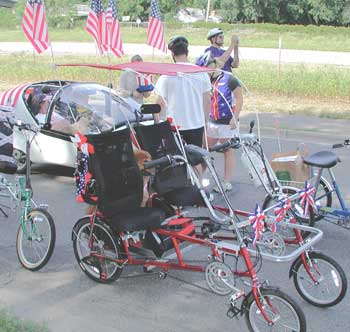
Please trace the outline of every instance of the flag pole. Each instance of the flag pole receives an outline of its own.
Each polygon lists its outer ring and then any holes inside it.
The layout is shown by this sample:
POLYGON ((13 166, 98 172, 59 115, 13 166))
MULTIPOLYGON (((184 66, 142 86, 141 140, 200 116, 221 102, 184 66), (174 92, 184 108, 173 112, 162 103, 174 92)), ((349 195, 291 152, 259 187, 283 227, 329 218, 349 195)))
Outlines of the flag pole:
MULTIPOLYGON (((109 83, 110 88, 113 88, 113 82, 112 71, 109 67, 109 77, 110 83, 109 81, 110 85, 109 83)), ((110 52, 111 54, 110 48, 107 52, 108 65, 111 66, 111 56, 110 52)))

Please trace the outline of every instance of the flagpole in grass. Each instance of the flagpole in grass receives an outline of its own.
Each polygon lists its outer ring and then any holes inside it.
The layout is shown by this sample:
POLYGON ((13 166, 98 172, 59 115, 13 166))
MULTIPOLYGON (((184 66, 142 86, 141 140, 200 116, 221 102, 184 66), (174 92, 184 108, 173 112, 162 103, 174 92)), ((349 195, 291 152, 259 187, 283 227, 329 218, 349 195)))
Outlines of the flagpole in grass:
POLYGON ((47 26, 45 8, 44 4, 44 0, 27 0, 24 11, 21 24, 21 28, 27 40, 32 44, 33 48, 33 59, 34 63, 36 62, 35 51, 39 54, 45 51, 49 46, 48 30, 47 26))
POLYGON ((166 53, 166 46, 164 32, 164 25, 161 19, 161 15, 157 1, 158 0, 152 0, 151 5, 149 19, 147 35, 148 35, 147 40, 147 44, 153 47, 152 58, 152 62, 154 59, 154 53, 155 47, 165 53, 166 53))

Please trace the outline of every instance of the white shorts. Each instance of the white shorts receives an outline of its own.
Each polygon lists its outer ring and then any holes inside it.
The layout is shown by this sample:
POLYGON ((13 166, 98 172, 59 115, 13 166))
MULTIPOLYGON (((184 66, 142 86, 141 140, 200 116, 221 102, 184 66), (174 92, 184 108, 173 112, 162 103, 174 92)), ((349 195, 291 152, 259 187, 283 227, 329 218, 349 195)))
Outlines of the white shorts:
POLYGON ((231 128, 230 125, 214 123, 212 122, 208 122, 207 129, 207 136, 211 138, 219 139, 223 139, 228 138, 226 139, 232 138, 239 135, 239 121, 237 124, 236 128, 234 129, 231 128))

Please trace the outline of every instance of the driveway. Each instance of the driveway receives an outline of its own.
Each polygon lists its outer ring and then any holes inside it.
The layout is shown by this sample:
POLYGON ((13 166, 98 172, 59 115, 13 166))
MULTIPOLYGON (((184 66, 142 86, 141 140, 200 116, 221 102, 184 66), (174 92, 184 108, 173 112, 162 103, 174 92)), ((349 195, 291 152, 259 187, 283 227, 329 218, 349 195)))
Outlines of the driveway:
MULTIPOLYGON (((240 56, 241 60, 252 60, 291 63, 320 64, 331 64, 345 66, 350 66, 350 52, 334 52, 318 51, 296 50, 282 49, 282 50, 267 48, 256 48, 240 47, 240 56)), ((55 55, 97 55, 97 50, 94 43, 60 42, 52 42, 52 48, 55 55)), ((153 50, 153 48, 144 44, 132 44, 126 43, 122 45, 127 56, 138 54, 146 56, 161 56, 165 54, 157 50, 153 50)), ((22 42, 0 42, 0 54, 9 54, 21 52, 32 53, 33 51, 30 43, 22 42)), ((202 54, 207 46, 190 46, 190 56, 197 57, 202 54)), ((51 51, 49 49, 44 53, 49 55, 51 51)))

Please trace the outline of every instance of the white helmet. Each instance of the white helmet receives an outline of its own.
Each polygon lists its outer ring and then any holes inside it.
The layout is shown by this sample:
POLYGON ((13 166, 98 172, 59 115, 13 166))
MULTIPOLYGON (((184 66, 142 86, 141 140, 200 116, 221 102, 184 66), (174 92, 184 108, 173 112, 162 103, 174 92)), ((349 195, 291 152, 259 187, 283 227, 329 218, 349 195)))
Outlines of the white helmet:
POLYGON ((214 37, 218 35, 223 34, 223 30, 219 28, 214 28, 210 30, 209 31, 207 35, 207 40, 209 40, 214 37))

